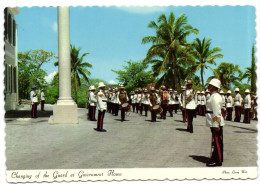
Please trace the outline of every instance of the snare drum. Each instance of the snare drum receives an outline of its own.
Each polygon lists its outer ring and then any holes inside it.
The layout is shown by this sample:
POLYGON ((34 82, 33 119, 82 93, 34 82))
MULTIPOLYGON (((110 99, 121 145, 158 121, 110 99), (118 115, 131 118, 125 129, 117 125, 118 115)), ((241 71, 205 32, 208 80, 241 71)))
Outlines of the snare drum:
POLYGON ((152 109, 153 110, 157 113, 155 114, 159 114, 163 112, 163 110, 160 105, 154 105, 152 109))
POLYGON ((126 112, 130 111, 130 104, 128 103, 124 103, 123 102, 122 107, 125 111, 126 112))

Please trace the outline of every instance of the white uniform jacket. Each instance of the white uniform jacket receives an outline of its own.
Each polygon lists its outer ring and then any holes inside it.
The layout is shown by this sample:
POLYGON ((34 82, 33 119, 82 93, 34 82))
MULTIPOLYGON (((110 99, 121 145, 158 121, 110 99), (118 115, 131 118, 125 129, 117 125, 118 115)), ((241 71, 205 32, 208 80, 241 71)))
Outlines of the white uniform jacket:
POLYGON ((234 104, 234 106, 241 106, 242 100, 242 98, 240 94, 239 93, 235 95, 234 104))
POLYGON ((179 96, 179 101, 180 107, 183 107, 183 93, 185 92, 182 92, 179 96))
POLYGON ((227 96, 226 106, 227 108, 231 108, 232 107, 233 99, 231 95, 228 97, 227 96))
POLYGON ((45 100, 45 96, 44 92, 41 92, 41 101, 44 101, 45 100))
POLYGON ((107 110, 107 99, 103 91, 104 90, 100 90, 97 95, 97 110, 100 110, 102 112, 105 110, 107 110))
POLYGON ((251 98, 249 94, 245 96, 244 101, 244 109, 250 109, 251 107, 251 98))
POLYGON ((137 102, 138 98, 138 94, 134 94, 134 98, 132 99, 134 99, 134 103, 139 103, 137 102))
POLYGON ((195 96, 193 93, 193 96, 191 100, 191 101, 186 104, 185 101, 190 95, 192 95, 193 92, 194 94, 194 90, 192 89, 187 89, 184 93, 185 97, 184 95, 183 101, 182 104, 183 102, 183 107, 187 109, 192 110, 196 109, 197 106, 195 100, 195 96))
POLYGON ((215 127, 224 126, 224 120, 221 113, 222 99, 221 95, 219 93, 215 92, 213 92, 211 96, 206 105, 206 111, 210 111, 212 113, 206 113, 206 125, 210 127, 215 127), (220 123, 213 121, 213 119, 214 117, 218 117, 220 119, 220 123))
POLYGON ((197 95, 196 102, 197 105, 201 105, 201 95, 197 95))
POLYGON ((142 94, 137 94, 137 99, 136 103, 141 103, 141 98, 142 94))
POLYGON ((208 101, 211 95, 209 92, 206 96, 206 103, 208 101))
POLYGON ((222 100, 222 104, 221 109, 226 109, 226 99, 224 95, 221 95, 222 100))
POLYGON ((175 94, 173 95, 174 99, 173 104, 179 104, 179 95, 177 94, 175 94), (176 101, 176 99, 177 99, 177 100, 176 101))
POLYGON ((174 103, 174 97, 175 99, 174 94, 169 94, 168 97, 169 95, 168 103, 169 105, 173 105, 174 103))
POLYGON ((120 104, 119 97, 119 93, 121 92, 116 92, 114 98, 114 103, 116 104, 120 104))
POLYGON ((143 99, 143 104, 148 105, 150 104, 150 98, 149 94, 144 94, 143 99))
POLYGON ((206 105, 206 97, 207 96, 203 95, 201 97, 201 105, 206 105))
POLYGON ((89 105, 92 106, 96 106, 97 101, 96 96, 92 90, 89 94, 89 105))
POLYGON ((132 95, 130 96, 131 102, 133 105, 135 102, 134 95, 132 95))
POLYGON ((30 98, 32 105, 34 103, 38 103, 38 99, 37 94, 33 89, 30 93, 30 98))

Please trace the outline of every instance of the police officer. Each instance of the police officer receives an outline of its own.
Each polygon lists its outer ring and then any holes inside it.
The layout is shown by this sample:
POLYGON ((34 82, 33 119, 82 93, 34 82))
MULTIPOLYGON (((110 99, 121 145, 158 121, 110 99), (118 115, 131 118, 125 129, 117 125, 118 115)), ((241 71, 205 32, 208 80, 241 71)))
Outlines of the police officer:
POLYGON ((135 93, 133 98, 135 103, 134 107, 133 108, 133 112, 136 112, 134 111, 138 112, 139 108, 138 110, 138 101, 137 103, 138 97, 138 90, 135 90, 135 93))
POLYGON ((205 93, 203 90, 201 93, 201 115, 204 116, 205 116, 206 110, 206 98, 205 93))
POLYGON ((112 90, 110 87, 108 90, 108 95, 107 99, 108 97, 107 102, 107 112, 110 113, 111 113, 112 109, 111 99, 112 97, 112 90))
POLYGON ((99 90, 97 94, 97 105, 98 115, 97 128, 94 128, 94 130, 102 132, 104 132, 107 130, 103 129, 103 122, 106 110, 107 110, 107 99, 104 92, 105 88, 105 84, 103 82, 99 82, 98 86, 99 90))
POLYGON ((161 88, 162 92, 161 90, 161 98, 160 96, 161 102, 161 106, 163 110, 163 112, 161 114, 161 118, 165 120, 166 118, 167 110, 168 112, 169 95, 168 91, 167 91, 165 86, 163 85, 161 88))
POLYGON ((94 92, 95 90, 95 86, 93 85, 92 84, 89 88, 89 92, 90 90, 89 95, 89 120, 92 121, 96 121, 95 115, 96 109, 96 105, 97 101, 96 96, 94 92))
POLYGON ((148 115, 148 111, 150 102, 149 97, 148 91, 145 87, 144 91, 143 102, 143 108, 145 112, 145 116, 147 117, 148 115))
POLYGON ((211 95, 208 89, 205 91, 206 100, 206 104, 209 99, 211 95))
POLYGON ((131 103, 133 112, 135 112, 135 100, 134 95, 135 97, 135 93, 133 90, 131 93, 130 100, 131 98, 131 103))
POLYGON ((244 121, 242 122, 247 123, 249 124, 250 122, 250 117, 251 101, 250 93, 249 89, 246 89, 244 93, 245 93, 244 104, 244 121))
POLYGON ((33 118, 37 118, 37 113, 38 97, 36 91, 36 86, 34 85, 32 85, 32 89, 30 93, 30 97, 32 106, 31 111, 31 117, 33 118))
POLYGON ((150 106, 151 110, 151 122, 156 122, 156 112, 153 108, 153 105, 154 107, 157 103, 157 95, 155 91, 155 88, 153 87, 151 87, 151 93, 149 97, 150 106))
POLYGON ((196 103, 197 107, 196 110, 198 115, 201 115, 201 92, 199 91, 197 91, 196 96, 196 103))
POLYGON ((44 111, 45 97, 44 89, 42 89, 41 92, 41 111, 44 111))
POLYGON ((127 93, 124 89, 124 85, 120 85, 120 89, 118 97, 119 104, 121 109, 121 121, 125 121, 125 110, 122 106, 123 104, 128 102, 129 101, 127 93))
POLYGON ((118 88, 115 88, 114 101, 114 112, 115 114, 113 115, 118 116, 119 108, 120 108, 119 93, 118 88))
POLYGON ((177 113, 178 108, 179 110, 179 95, 177 91, 175 89, 174 93, 173 97, 174 95, 173 107, 176 115, 177 113))
POLYGON ((220 92, 220 94, 222 99, 221 112, 223 119, 227 118, 226 117, 226 99, 224 95, 224 93, 221 89, 220 92))
POLYGON ((182 91, 180 95, 179 100, 180 108, 182 112, 183 122, 186 122, 186 111, 183 105, 184 100, 185 96, 186 87, 184 86, 181 87, 182 91))
POLYGON ((141 102, 142 98, 141 100, 142 95, 142 91, 140 88, 138 91, 136 102, 136 107, 137 109, 136 111, 138 114, 141 109, 141 102))
POLYGON ((232 121, 232 117, 233 105, 232 106, 233 102, 233 99, 231 95, 231 91, 229 89, 227 92, 226 107, 227 111, 227 115, 226 120, 231 121, 232 121))
POLYGON ((170 114, 170 117, 173 117, 174 103, 174 97, 173 90, 171 89, 169 89, 169 106, 168 110, 170 114))
POLYGON ((239 93, 239 88, 235 88, 235 93, 236 93, 234 101, 235 113, 235 117, 234 121, 236 122, 240 122, 241 118, 241 110, 242 98, 240 94, 239 93))
POLYGON ((195 98, 195 92, 192 88, 192 81, 190 80, 188 80, 186 84, 186 90, 184 96, 185 94, 185 97, 183 103, 184 109, 186 109, 187 126, 187 131, 190 131, 188 132, 193 133, 193 119, 196 107, 195 98))
POLYGON ((212 94, 206 106, 206 125, 210 127, 212 135, 212 146, 213 148, 210 160, 210 161, 205 165, 209 167, 222 166, 223 158, 223 132, 224 120, 221 113, 221 107, 223 103, 221 95, 217 92, 220 88, 221 83, 218 79, 214 78, 209 83, 208 89, 212 94))

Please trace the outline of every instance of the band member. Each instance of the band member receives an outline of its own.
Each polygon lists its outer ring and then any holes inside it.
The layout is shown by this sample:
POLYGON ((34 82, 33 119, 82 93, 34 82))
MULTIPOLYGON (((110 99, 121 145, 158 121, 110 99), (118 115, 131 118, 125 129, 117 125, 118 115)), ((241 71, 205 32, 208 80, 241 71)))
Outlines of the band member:
POLYGON ((245 93, 244 104, 244 121, 242 122, 247 123, 249 124, 250 122, 250 117, 251 101, 250 93, 249 89, 246 89, 244 93, 245 93))
POLYGON ((151 87, 151 93, 149 97, 151 112, 151 122, 156 122, 156 112, 153 108, 153 105, 154 107, 157 103, 157 95, 155 91, 154 87, 151 87))
POLYGON ((121 109, 121 121, 124 121, 125 119, 125 110, 122 106, 123 104, 128 102, 129 101, 127 93, 124 89, 124 86, 122 85, 120 85, 120 91, 118 97, 120 99, 118 99, 121 109))
POLYGON ((205 116, 206 110, 206 98, 205 93, 203 90, 201 93, 201 115, 204 116, 205 116))
POLYGON ((257 107, 258 109, 257 104, 257 95, 255 95, 254 102, 254 119, 252 120, 258 120, 257 115, 257 107))
POLYGON ((235 88, 235 94, 236 92, 234 101, 235 113, 235 117, 234 121, 236 122, 240 122, 241 118, 241 110, 242 98, 240 94, 239 93, 239 88, 235 88))
POLYGON ((168 91, 167 91, 165 86, 163 86, 161 87, 162 91, 160 95, 161 95, 160 100, 161 98, 161 106, 163 110, 162 115, 161 113, 161 118, 165 120, 166 119, 166 115, 168 108, 169 99, 169 95, 168 91))
POLYGON ((144 95, 144 89, 139 90, 141 91, 141 98, 139 108, 141 116, 143 111, 144 105, 144 97, 143 99, 144 95))
POLYGON ((137 112, 138 114, 141 108, 141 101, 142 93, 141 95, 142 92, 140 88, 138 91, 136 103, 137 102, 136 106, 137 108, 137 112))
POLYGON ((32 106, 31 113, 31 117, 33 118, 37 118, 37 113, 38 97, 36 91, 36 86, 34 85, 32 85, 32 89, 30 93, 30 98, 32 106))
POLYGON ((201 115, 201 95, 200 91, 197 91, 196 99, 196 103, 197 107, 196 110, 198 115, 201 115))
POLYGON ((112 105, 111 101, 112 95, 112 90, 110 87, 108 90, 107 104, 107 112, 110 113, 111 113, 112 109, 112 105))
POLYGON ((45 97, 44 89, 42 89, 41 92, 41 111, 44 111, 45 97))
POLYGON ((175 114, 177 114, 177 110, 179 109, 179 95, 177 91, 175 89, 174 94, 174 102, 173 103, 175 114))
POLYGON ((227 111, 227 115, 226 120, 231 121, 232 121, 232 117, 233 105, 232 107, 233 100, 231 95, 231 91, 229 89, 227 92, 226 107, 227 111))
POLYGON ((89 92, 90 90, 89 95, 89 120, 92 121, 96 121, 95 117, 96 107, 97 99, 95 93, 94 95, 95 87, 96 86, 91 85, 89 88, 89 92))
POLYGON ((187 131, 190 131, 188 132, 193 133, 193 122, 194 112, 196 108, 195 97, 195 92, 192 88, 192 81, 190 80, 188 80, 186 84, 185 99, 184 97, 183 105, 184 109, 186 109, 187 126, 187 131))
POLYGON ((207 89, 205 93, 206 99, 206 104, 209 99, 211 95, 208 89, 207 89))
POLYGON ((224 93, 221 89, 220 92, 220 94, 222 99, 221 112, 223 118, 225 119, 226 117, 226 99, 224 95, 224 93))
POLYGON ((115 113, 115 96, 116 98, 115 92, 115 88, 113 88, 112 91, 111 100, 110 98, 111 105, 111 109, 113 116, 115 113))
POLYGON ((115 114, 113 115, 118 116, 119 108, 120 107, 119 94, 118 88, 115 88, 114 103, 114 112, 115 114))
MULTIPOLYGON (((138 97, 138 90, 135 90, 134 99, 136 111, 137 113, 139 110, 138 97)), ((133 112, 135 112, 135 110, 133 107, 133 112)))
POLYGON ((179 100, 180 108, 182 112, 183 122, 186 122, 186 110, 183 105, 183 103, 185 96, 186 87, 184 86, 182 86, 181 90, 182 88, 182 91, 180 95, 179 100))
POLYGON ((148 91, 147 89, 144 89, 143 104, 143 108, 145 112, 145 116, 149 115, 148 114, 148 112, 150 101, 148 91))
POLYGON ((135 93, 133 90, 131 93, 130 100, 131 98, 131 103, 133 111, 134 113, 135 111, 136 104, 135 101, 135 93))
POLYGON ((169 106, 168 110, 170 114, 170 117, 173 117, 174 103, 174 97, 173 90, 171 89, 169 89, 169 106))
POLYGON ((221 82, 217 79, 215 78, 211 80, 209 84, 208 89, 212 94, 206 106, 206 125, 210 127, 212 135, 212 146, 213 148, 210 160, 210 161, 205 165, 209 167, 222 166, 223 158, 223 132, 224 120, 221 114, 221 108, 223 101, 221 95, 217 92, 220 88, 221 82))
POLYGON ((99 90, 97 94, 97 105, 98 115, 97 128, 93 128, 97 131, 104 132, 107 130, 103 129, 103 122, 106 110, 107 110, 107 99, 104 92, 105 88, 105 84, 103 82, 99 82, 98 86, 99 90))

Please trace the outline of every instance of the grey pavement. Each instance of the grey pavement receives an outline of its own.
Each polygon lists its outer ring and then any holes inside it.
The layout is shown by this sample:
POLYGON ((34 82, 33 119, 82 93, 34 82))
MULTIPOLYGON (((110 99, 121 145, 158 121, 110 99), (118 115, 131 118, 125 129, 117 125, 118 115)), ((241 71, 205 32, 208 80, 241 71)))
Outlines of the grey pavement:
MULTIPOLYGON (((96 128, 97 122, 87 121, 87 109, 78 109, 79 115, 79 124, 48 124, 48 117, 40 117, 36 119, 26 118, 6 118, 6 162, 7 170, 48 169, 115 168, 162 168, 185 167, 204 167, 210 155, 210 149, 211 135, 210 130, 205 124, 205 117, 198 116, 194 120, 194 134, 185 131, 186 127, 182 120, 181 112, 180 111, 172 118, 168 115, 166 120, 157 119, 159 122, 150 122, 150 112, 147 117, 132 112, 127 114, 125 123, 120 121, 120 114, 116 117, 108 113, 105 114, 104 127, 108 132, 97 132, 92 129, 96 128)), ((257 121, 252 121, 248 124, 226 121, 224 128, 224 167, 238 167, 257 166, 257 121)), ((52 105, 47 105, 45 109, 52 110, 52 105)), ((28 110, 29 107, 22 108, 28 110)))

